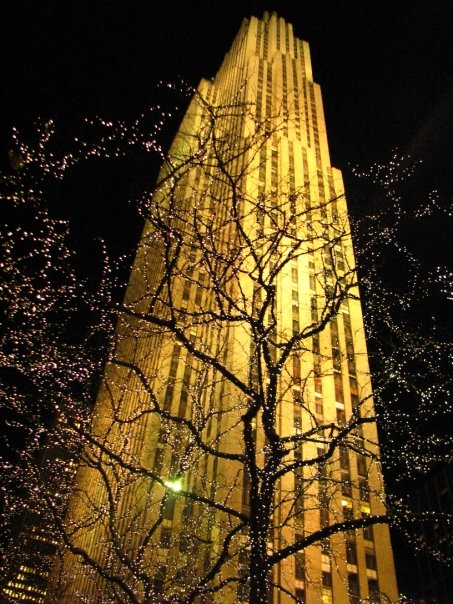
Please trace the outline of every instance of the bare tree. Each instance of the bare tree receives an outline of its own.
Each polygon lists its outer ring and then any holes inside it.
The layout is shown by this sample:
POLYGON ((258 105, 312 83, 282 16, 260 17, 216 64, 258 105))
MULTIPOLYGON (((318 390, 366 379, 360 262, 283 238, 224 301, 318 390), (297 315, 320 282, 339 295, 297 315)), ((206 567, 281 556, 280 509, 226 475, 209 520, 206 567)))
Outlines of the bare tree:
MULTIPOLYGON (((54 572, 52 601, 147 602, 240 601, 264 604, 275 587, 290 601, 303 601, 304 588, 331 597, 333 583, 353 600, 396 601, 395 587, 390 579, 384 587, 371 579, 365 587, 347 565, 386 572, 387 524, 403 525, 411 519, 400 500, 385 501, 380 468, 381 460, 350 228, 340 174, 334 171, 322 176, 328 195, 312 195, 313 181, 296 184, 294 167, 278 168, 274 151, 287 121, 257 120, 255 110, 242 100, 218 105, 197 92, 162 170, 152 197, 145 193, 141 202, 145 226, 123 304, 115 304, 106 291, 87 300, 95 321, 91 330, 104 332, 112 341, 90 428, 87 391, 63 387, 54 372, 43 390, 58 419, 54 433, 57 442, 81 458, 67 517, 56 502, 54 486, 30 494, 36 507, 44 503, 53 516, 55 534, 63 543, 60 562, 54 572)), ((402 362, 410 355, 430 370, 427 348, 434 345, 441 356, 449 350, 437 337, 429 341, 391 312, 396 302, 411 305, 413 293, 390 291, 371 269, 361 280, 370 309, 370 334, 375 338, 374 350, 385 358, 374 379, 378 400, 405 379, 419 395, 423 384, 412 384, 413 364, 402 362)), ((86 339, 69 348, 56 337, 57 353, 38 347, 43 368, 52 356, 67 377, 70 366, 85 389, 100 368, 90 365, 86 339), (74 352, 70 365, 60 351, 74 352)), ((385 211, 357 225, 364 251, 374 259, 383 245, 395 243, 396 220, 383 233, 385 211)), ((410 451, 404 460, 408 469, 430 463, 446 444, 431 440, 413 458, 410 451)), ((394 401, 382 418, 384 429, 390 422, 411 426, 394 401)), ((67 300, 78 291, 71 272, 69 293, 58 291, 48 300, 67 300)), ((432 381, 433 394, 441 396, 443 385, 432 381)), ((394 189, 385 188, 386 199, 395 202, 394 189)), ((43 478, 27 475, 36 486, 43 478)), ((44 319, 36 333, 46 333, 44 319)), ((28 365, 23 374, 35 375, 28 365)))

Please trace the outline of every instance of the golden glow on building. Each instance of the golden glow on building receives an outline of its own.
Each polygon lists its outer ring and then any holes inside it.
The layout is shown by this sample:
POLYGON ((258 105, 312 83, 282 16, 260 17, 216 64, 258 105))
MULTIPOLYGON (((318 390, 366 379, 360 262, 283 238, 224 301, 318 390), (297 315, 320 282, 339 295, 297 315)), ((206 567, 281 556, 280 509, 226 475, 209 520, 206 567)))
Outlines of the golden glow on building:
POLYGON ((256 471, 262 486, 271 474, 274 491, 269 503, 271 525, 263 538, 272 566, 268 573, 272 602, 282 604, 293 602, 373 602, 398 600, 388 528, 382 524, 329 533, 328 526, 385 513, 376 426, 372 420, 373 406, 365 340, 341 173, 330 162, 320 87, 313 81, 308 44, 294 37, 292 26, 274 15, 246 20, 213 81, 202 81, 185 117, 161 173, 126 294, 125 308, 117 330, 116 348, 98 396, 92 435, 82 460, 68 523, 76 547, 88 553, 90 563, 68 554, 60 575, 61 602, 113 601, 117 590, 124 594, 130 588, 139 602, 182 601, 234 603, 249 600, 250 514, 259 523, 251 472, 256 471), (290 546, 315 534, 322 537, 300 551, 290 546), (244 460, 250 453, 256 464, 248 473, 244 460), (275 466, 270 463, 280 445, 282 454, 275 466), (104 568, 105 582, 95 568, 104 568), (258 412, 249 412, 256 401, 258 412))

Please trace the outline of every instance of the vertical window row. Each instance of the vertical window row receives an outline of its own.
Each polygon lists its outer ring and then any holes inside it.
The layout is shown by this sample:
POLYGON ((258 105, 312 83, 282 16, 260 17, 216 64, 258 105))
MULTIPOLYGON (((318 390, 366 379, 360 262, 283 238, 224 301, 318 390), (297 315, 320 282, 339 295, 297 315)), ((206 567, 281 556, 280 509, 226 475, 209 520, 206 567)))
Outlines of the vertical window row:
POLYGON ((348 369, 351 401, 351 405, 354 410, 359 404, 359 397, 356 370, 354 344, 353 339, 352 330, 349 312, 343 312, 342 316, 343 318, 344 332, 346 348, 346 357, 348 369))
POLYGON ((261 58, 259 60, 258 79, 257 88, 256 111, 256 122, 259 124, 262 118, 262 99, 263 91, 264 69, 264 62, 261 58))
POLYGON ((308 147, 311 147, 311 139, 309 126, 310 122, 309 118, 308 99, 307 89, 308 83, 304 81, 303 88, 304 107, 305 119, 306 127, 307 139, 307 143, 308 147))
POLYGON ((290 233, 294 235, 296 233, 297 223, 296 214, 297 216, 297 210, 296 201, 297 197, 295 191, 296 187, 295 182, 295 176, 294 153, 293 142, 290 140, 288 140, 288 188, 289 210, 290 215, 289 218, 289 229, 290 233))
POLYGON ((296 386, 301 384, 301 363, 300 359, 296 356, 293 356, 292 362, 293 366, 293 382, 296 386))
POLYGON ((306 79, 306 70, 305 59, 304 46, 302 41, 297 39, 297 43, 299 48, 299 52, 300 60, 302 67, 302 74, 304 79, 306 79))
POLYGON ((264 25, 264 34, 263 53, 263 57, 266 61, 268 58, 268 25, 266 22, 264 25))
POLYGON ((262 29, 262 22, 258 21, 257 33, 256 38, 256 45, 255 52, 258 57, 260 54, 261 47, 262 29))
POLYGON ((296 137, 299 141, 301 138, 300 110, 299 99, 299 93, 297 75, 297 63, 295 59, 292 59, 293 83, 294 108, 295 120, 296 137))
MULTIPOLYGON (((346 346, 346 352, 348 364, 348 372, 351 377, 356 377, 356 370, 354 348, 352 329, 350 320, 350 316, 348 312, 343 312, 343 321, 345 338, 346 346)), ((341 259, 342 261, 342 254, 341 259)))
MULTIPOLYGON (((333 317, 330 321, 330 330, 332 353, 332 357, 333 367, 334 371, 341 372, 341 358, 339 338, 338 331, 338 325, 337 318, 333 317)), ((342 402, 341 400, 337 402, 342 402)))
POLYGON ((347 447, 342 444, 339 448, 340 474, 341 488, 342 496, 351 499, 352 497, 352 490, 351 479, 350 466, 349 453, 347 447))
MULTIPOLYGON (((306 196, 306 210, 309 211, 311 207, 310 194, 309 176, 308 165, 307 152, 305 148, 303 148, 302 151, 303 176, 304 180, 304 192, 306 196)), ((306 219, 309 219, 308 215, 306 219)))
POLYGON ((191 380, 192 369, 190 364, 186 364, 184 371, 181 392, 178 413, 179 417, 187 417, 187 406, 189 397, 189 393, 191 380))
POLYGON ((293 261, 291 267, 292 273, 291 277, 293 286, 292 293, 292 332, 293 336, 298 334, 300 330, 299 315, 298 285, 298 271, 297 260, 293 261))
POLYGON ((273 193, 277 191, 278 179, 278 154, 277 149, 272 149, 271 154, 271 185, 272 191, 273 193))
POLYGON ((331 342, 332 356, 335 397, 335 402, 340 409, 344 409, 344 399, 343 380, 341 371, 342 367, 341 358, 341 353, 339 339, 337 318, 335 317, 330 320, 330 330, 331 342))
MULTIPOLYGON (((267 63, 266 78, 266 120, 270 120, 272 113, 272 67, 270 63, 267 63)), ((270 126, 268 126, 268 130, 270 134, 270 126)))
POLYGON ((293 425, 296 432, 301 430, 302 424, 301 414, 302 402, 302 398, 300 389, 293 388, 292 392, 293 402, 293 425))
POLYGON ((271 151, 271 193, 272 193, 270 201, 271 207, 269 213, 270 227, 277 229, 278 227, 278 205, 277 192, 279 176, 278 171, 278 152, 274 147, 271 151))
MULTIPOLYGON (((295 509, 296 521, 298 528, 303 528, 304 498, 304 489, 303 468, 300 466, 296 468, 294 473, 295 487, 295 509)), ((296 448, 294 451, 294 460, 296 464, 302 461, 302 452, 300 448, 296 448)), ((297 535, 297 533, 295 537, 297 541, 302 538, 302 535, 297 535)))
POLYGON ((259 164, 259 186, 261 195, 264 196, 264 193, 266 181, 266 172, 267 158, 266 147, 264 146, 260 149, 259 164))
POLYGON ((284 122, 283 132, 285 137, 288 137, 288 102, 287 79, 287 74, 286 55, 281 55, 282 61, 282 77, 283 83, 282 106, 282 111, 284 122))
POLYGON ((320 212, 322 219, 327 220, 326 198, 324 186, 324 180, 322 171, 318 167, 317 172, 317 180, 318 192, 319 200, 320 212))
MULTIPOLYGON (((329 523, 329 500, 327 468, 325 461, 318 464, 318 472, 319 476, 318 478, 320 522, 320 528, 325 528, 329 523)), ((317 457, 320 458, 325 454, 325 449, 322 447, 317 447, 317 457)), ((323 543, 321 546, 322 550, 327 546, 323 543)))
MULTIPOLYGON (((335 188, 334 187, 332 171, 329 166, 327 169, 327 177, 329 190, 329 194, 330 206, 332 218, 332 224, 337 226, 338 222, 338 210, 337 205, 335 188)), ((342 270, 344 269, 339 269, 342 270)))
POLYGON ((318 167, 321 167, 320 142, 318 125, 316 104, 314 90, 314 85, 311 81, 309 83, 310 103, 312 122, 314 143, 315 149, 316 162, 318 167))
POLYGON ((293 40, 293 45, 294 57, 297 59, 299 57, 298 46, 298 40, 294 35, 293 40))
POLYGON ((318 332, 312 336, 313 363, 314 379, 314 386, 315 408, 316 416, 317 414, 321 419, 323 415, 323 398, 322 377, 322 373, 320 355, 320 337, 318 332))

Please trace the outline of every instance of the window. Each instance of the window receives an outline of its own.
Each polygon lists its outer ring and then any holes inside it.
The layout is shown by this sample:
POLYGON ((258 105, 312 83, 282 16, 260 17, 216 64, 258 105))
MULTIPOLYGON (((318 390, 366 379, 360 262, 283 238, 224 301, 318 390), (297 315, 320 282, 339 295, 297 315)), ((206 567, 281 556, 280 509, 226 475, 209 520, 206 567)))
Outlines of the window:
POLYGON ((188 283, 186 283, 184 287, 183 294, 183 300, 186 301, 189 299, 190 295, 190 284, 188 283))
POLYGON ((297 357, 293 357, 293 380, 295 384, 300 384, 301 380, 301 366, 300 361, 297 357))
POLYGON ((158 442, 162 444, 163 443, 167 442, 168 434, 168 430, 166 426, 161 426, 160 430, 159 431, 158 442))
POLYGON ((314 377, 314 389, 316 393, 322 393, 322 383, 320 375, 316 373, 314 377))
POLYGON ((323 604, 331 604, 332 600, 332 576, 330 572, 322 572, 322 600, 323 604))
POLYGON ((175 504, 175 497, 171 493, 167 493, 165 500, 164 506, 163 515, 165 519, 171 520, 173 519, 175 504))
POLYGON ((316 300, 315 298, 311 298, 311 318, 314 323, 316 323, 318 319, 317 305, 316 300))
POLYGON ((351 604, 358 604, 360 600, 360 591, 359 584, 358 575, 354 573, 348 573, 348 584, 350 599, 351 604))
POLYGON ((295 406, 300 407, 302 404, 302 398, 300 390, 296 389, 293 389, 292 392, 293 398, 293 402, 295 406))
POLYGON ((340 468, 349 472, 349 457, 347 447, 343 445, 340 445, 339 449, 340 459, 340 468))
POLYGON ((369 600, 371 604, 379 604, 381 600, 380 597, 380 592, 379 588, 378 581, 374 579, 368 579, 369 600))
POLYGON ((337 402, 344 403, 343 390, 342 377, 340 373, 335 372, 334 374, 335 394, 335 399, 337 402))
POLYGON ((332 354, 333 364, 334 370, 339 371, 341 371, 341 354, 339 349, 334 347, 333 349, 332 347, 332 354))
POLYGON ((352 489, 349 472, 348 470, 342 470, 341 475, 341 491, 344 496, 348 497, 352 497, 352 489))
POLYGON ((172 403, 174 390, 174 380, 171 378, 169 378, 164 401, 164 409, 168 411, 170 408, 172 403))
POLYGON ((320 527, 323 528, 329 525, 329 515, 327 507, 322 506, 320 509, 320 527))
POLYGON ((366 567, 367 569, 376 570, 376 559, 374 551, 370 550, 366 550, 365 555, 366 563, 366 567))
POLYGON ((249 552, 244 550, 240 552, 239 557, 239 574, 238 593, 237 593, 239 601, 248 600, 249 592, 249 584, 247 571, 249 563, 249 552))
MULTIPOLYGON (((373 541, 373 532, 372 525, 370 525, 363 528, 363 535, 364 539, 369 541, 373 541)), ((362 517, 365 518, 369 516, 369 512, 366 512, 362 511, 362 517)))
POLYGON ((348 563, 350 564, 357 565, 357 551, 355 539, 348 538, 346 541, 346 558, 348 563))
POLYGON ((248 471, 244 468, 243 479, 242 500, 242 505, 244 506, 248 506, 250 502, 249 500, 250 496, 250 477, 248 471))
POLYGON ((180 400, 179 405, 178 414, 180 417, 184 417, 186 409, 188 398, 188 392, 185 385, 184 385, 181 392, 180 400))
POLYGON ((160 542, 162 547, 166 548, 170 548, 171 534, 171 530, 169 527, 163 526, 161 532, 161 537, 160 542))
POLYGON ((191 550, 191 540, 187 534, 186 533, 182 533, 180 539, 179 547, 179 551, 182 553, 189 553, 191 550))
POLYGON ((322 572, 322 584, 324 588, 327 588, 331 589, 332 587, 332 576, 330 572, 322 572))
POLYGON ((162 468, 163 458, 163 450, 159 448, 157 448, 155 453, 154 466, 154 473, 159 474, 162 468))
POLYGON ((297 580, 303 581, 305 576, 304 569, 305 562, 304 561, 304 554, 301 552, 299 552, 295 554, 295 576, 297 580))
POLYGON ((155 593, 161 593, 163 589, 163 585, 165 580, 166 570, 166 569, 165 565, 160 565, 157 570, 153 581, 153 585, 155 593))
POLYGON ((330 555, 331 553, 330 541, 329 538, 326 538, 321 541, 321 553, 325 555, 330 555))
POLYGON ((359 478, 359 485, 360 499, 363 501, 369 501, 370 495, 368 482, 366 478, 359 478))
POLYGON ((357 454, 357 466, 358 474, 361 476, 366 476, 367 474, 367 463, 365 455, 361 454, 357 454))
POLYGON ((322 417, 323 415, 323 402, 322 397, 316 397, 315 400, 315 411, 318 416, 322 417))
POLYGON ((336 407, 336 412, 337 424, 341 426, 342 425, 344 425, 346 420, 345 413, 344 409, 336 407))
POLYGON ((315 334, 312 338, 312 347, 313 353, 318 354, 319 354, 320 351, 319 334, 315 334))

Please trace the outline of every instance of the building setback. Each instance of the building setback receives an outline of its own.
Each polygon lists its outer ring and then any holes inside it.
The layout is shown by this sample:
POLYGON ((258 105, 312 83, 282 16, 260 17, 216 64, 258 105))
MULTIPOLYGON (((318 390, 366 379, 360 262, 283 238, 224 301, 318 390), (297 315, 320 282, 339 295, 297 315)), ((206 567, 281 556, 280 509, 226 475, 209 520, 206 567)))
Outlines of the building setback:
POLYGON ((341 173, 331 166, 320 89, 313 80, 308 44, 293 36, 293 27, 275 14, 245 20, 215 79, 201 81, 163 166, 153 198, 147 204, 147 219, 116 332, 116 342, 98 397, 91 434, 82 457, 66 529, 77 551, 67 552, 61 567, 55 570, 54 591, 61 602, 266 602, 348 603, 398 600, 388 527, 383 523, 368 524, 367 518, 385 515, 368 361, 341 173))

